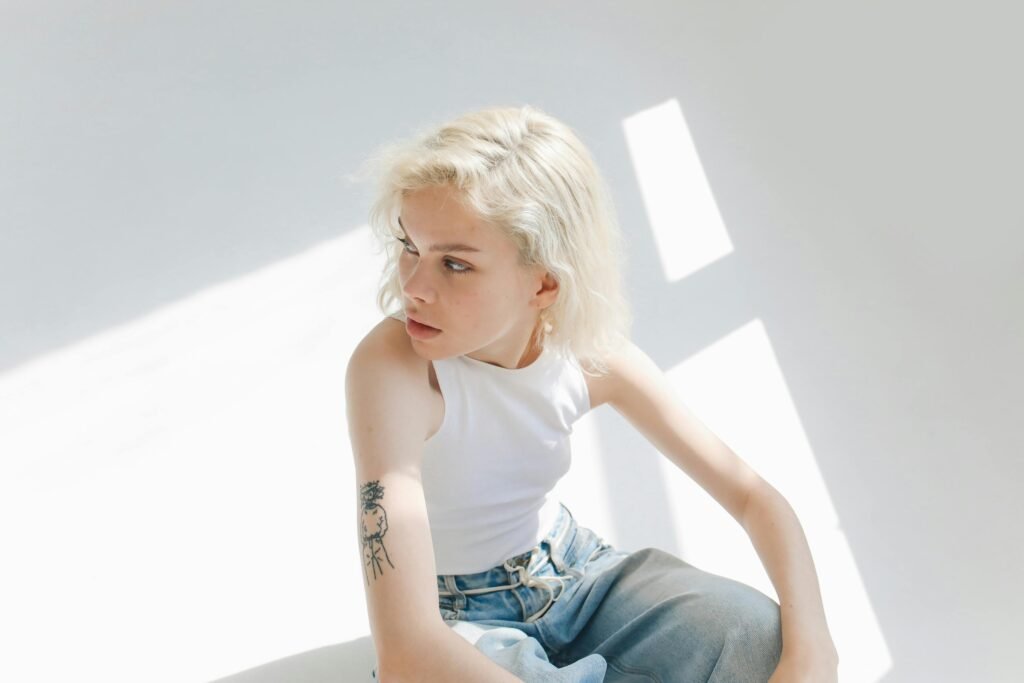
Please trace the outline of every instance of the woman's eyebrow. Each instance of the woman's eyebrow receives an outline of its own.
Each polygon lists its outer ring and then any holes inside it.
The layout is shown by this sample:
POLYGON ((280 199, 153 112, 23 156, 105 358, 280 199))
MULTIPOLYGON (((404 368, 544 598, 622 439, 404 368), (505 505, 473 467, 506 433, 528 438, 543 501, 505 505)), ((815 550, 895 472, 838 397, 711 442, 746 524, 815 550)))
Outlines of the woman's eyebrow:
MULTIPOLYGON (((480 254, 481 250, 473 246, 460 243, 444 243, 432 245, 428 251, 433 252, 476 252, 480 254)), ((406 232, 400 216, 398 218, 398 222, 404 233, 406 232)), ((405 237, 408 237, 407 232, 405 237)))

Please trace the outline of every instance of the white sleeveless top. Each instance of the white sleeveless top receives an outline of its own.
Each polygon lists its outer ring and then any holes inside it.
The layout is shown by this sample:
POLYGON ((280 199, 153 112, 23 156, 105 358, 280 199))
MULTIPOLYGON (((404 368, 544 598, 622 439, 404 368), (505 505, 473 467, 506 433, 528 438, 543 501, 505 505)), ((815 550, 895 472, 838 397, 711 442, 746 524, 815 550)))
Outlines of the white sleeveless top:
POLYGON ((525 368, 507 369, 463 356, 432 361, 445 405, 442 427, 423 444, 422 479, 438 575, 482 572, 536 546, 554 522, 559 509, 558 500, 547 496, 571 465, 570 438, 573 423, 591 408, 586 383, 578 362, 545 348, 537 359, 525 368))

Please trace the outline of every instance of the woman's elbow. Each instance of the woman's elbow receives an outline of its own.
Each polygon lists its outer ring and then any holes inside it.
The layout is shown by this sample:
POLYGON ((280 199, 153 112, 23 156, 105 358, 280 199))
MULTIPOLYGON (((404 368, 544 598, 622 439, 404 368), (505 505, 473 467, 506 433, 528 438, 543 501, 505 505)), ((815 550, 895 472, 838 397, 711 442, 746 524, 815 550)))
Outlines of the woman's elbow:
POLYGON ((374 668, 372 678, 375 683, 390 683, 395 680, 389 673, 378 665, 374 668))
POLYGON ((412 673, 408 664, 410 658, 407 652, 393 651, 391 657, 383 656, 378 652, 376 672, 374 679, 375 683, 410 683, 416 680, 422 680, 422 676, 418 677, 412 673))
POLYGON ((420 633, 420 638, 410 638, 403 641, 396 647, 388 646, 377 648, 377 683, 410 683, 424 681, 424 675, 429 669, 429 651, 437 655, 438 649, 436 644, 428 645, 424 634, 420 633))

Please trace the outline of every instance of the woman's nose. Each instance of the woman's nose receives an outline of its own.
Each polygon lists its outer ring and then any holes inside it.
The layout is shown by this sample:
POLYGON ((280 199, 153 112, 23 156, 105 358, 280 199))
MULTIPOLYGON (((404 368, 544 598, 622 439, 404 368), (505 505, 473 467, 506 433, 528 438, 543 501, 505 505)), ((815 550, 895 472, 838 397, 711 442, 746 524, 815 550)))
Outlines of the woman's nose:
POLYGON ((410 299, 421 301, 428 303, 432 302, 434 298, 434 289, 425 270, 420 268, 418 263, 412 267, 402 286, 402 290, 406 297, 410 299))

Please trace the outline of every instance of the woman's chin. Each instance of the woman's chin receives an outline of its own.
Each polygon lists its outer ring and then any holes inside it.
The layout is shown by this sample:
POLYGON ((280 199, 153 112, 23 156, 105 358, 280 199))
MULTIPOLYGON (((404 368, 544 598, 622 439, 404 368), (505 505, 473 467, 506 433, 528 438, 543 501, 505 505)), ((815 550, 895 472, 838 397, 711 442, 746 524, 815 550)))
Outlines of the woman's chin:
POLYGON ((424 360, 438 360, 449 357, 452 355, 428 343, 423 342, 411 337, 411 348, 417 356, 424 360))

